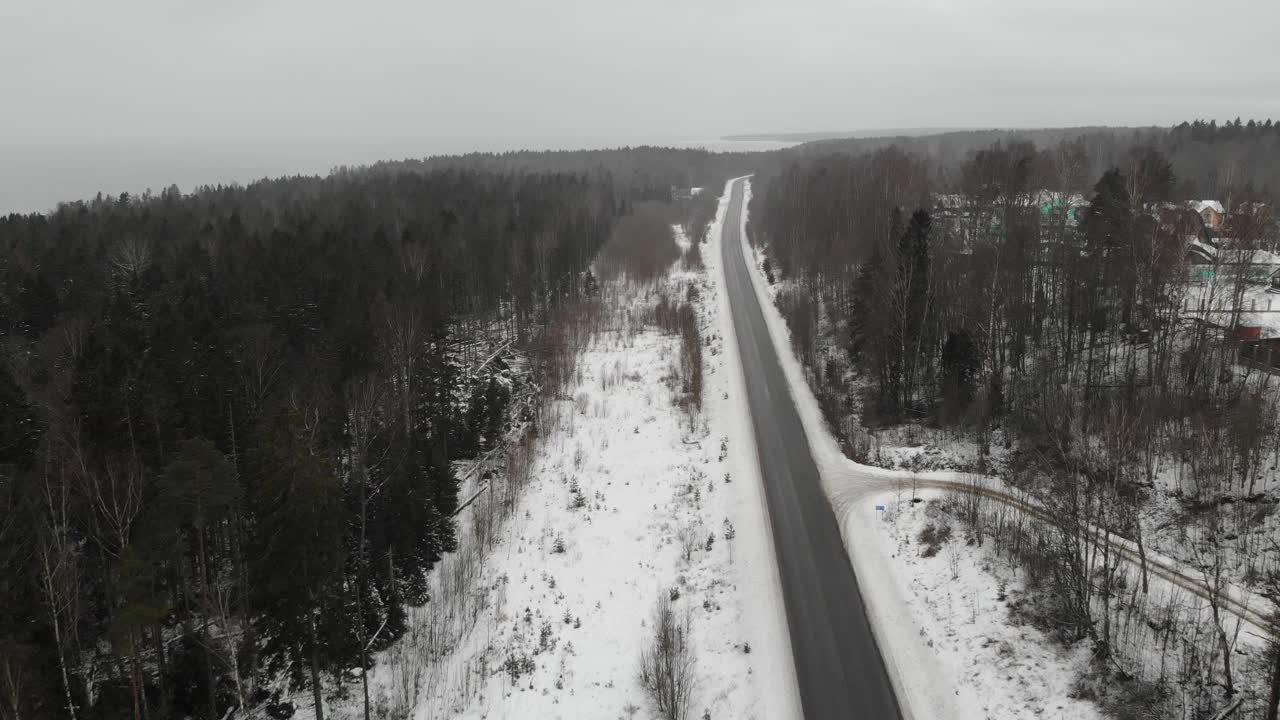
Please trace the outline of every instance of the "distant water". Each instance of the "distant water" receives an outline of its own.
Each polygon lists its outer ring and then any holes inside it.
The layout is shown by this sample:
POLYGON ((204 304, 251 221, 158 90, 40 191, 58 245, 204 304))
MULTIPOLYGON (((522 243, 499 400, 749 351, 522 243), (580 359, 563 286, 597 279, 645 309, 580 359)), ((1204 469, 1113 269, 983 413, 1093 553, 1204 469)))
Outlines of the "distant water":
POLYGON ((669 143, 674 147, 697 148, 715 152, 767 152, 787 148, 800 143, 788 140, 762 139, 717 139, 715 140, 685 140, 669 143))
POLYGON ((596 139, 517 139, 481 140, 456 139, 444 140, 384 139, 361 141, 288 140, 280 141, 127 141, 13 145, 0 140, 0 214, 51 211, 59 202, 93 198, 96 194, 117 195, 124 191, 135 195, 149 189, 157 193, 174 184, 184 193, 204 185, 247 183, 266 177, 289 175, 323 175, 340 165, 362 165, 378 161, 482 151, 600 148, 647 144, 703 148, 714 151, 758 151, 778 149, 791 143, 749 141, 654 139, 596 139))

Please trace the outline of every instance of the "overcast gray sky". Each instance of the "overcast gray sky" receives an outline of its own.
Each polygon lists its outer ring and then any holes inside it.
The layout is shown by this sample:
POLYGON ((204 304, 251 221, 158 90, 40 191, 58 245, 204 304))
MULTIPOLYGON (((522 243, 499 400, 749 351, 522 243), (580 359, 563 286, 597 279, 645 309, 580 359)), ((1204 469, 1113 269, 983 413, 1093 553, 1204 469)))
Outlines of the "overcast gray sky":
POLYGON ((4 0, 0 5, 0 139, 8 143, 136 138, 366 138, 370 137, 545 138, 709 137, 731 132, 865 129, 877 127, 1171 123, 1188 117, 1280 116, 1280 3, 1275 0, 1188 0, 1039 2, 1035 0, 649 0, 641 3, 606 0, 199 0, 4 0))
POLYGON ((293 173, 322 173, 336 165, 431 154, 527 147, 557 148, 707 140, 734 133, 868 130, 878 128, 1171 124, 1187 118, 1280 117, 1280 0, 1079 0, 1055 3, 1027 0, 453 0, 0 0, 0 212, 50 209, 60 200, 178 185, 181 189, 293 173))

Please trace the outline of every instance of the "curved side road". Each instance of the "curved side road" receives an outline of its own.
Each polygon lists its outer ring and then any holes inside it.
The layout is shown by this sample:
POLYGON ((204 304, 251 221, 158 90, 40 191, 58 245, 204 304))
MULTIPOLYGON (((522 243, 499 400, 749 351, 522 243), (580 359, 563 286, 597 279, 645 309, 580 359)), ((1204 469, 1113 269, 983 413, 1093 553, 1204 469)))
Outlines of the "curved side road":
POLYGON ((802 708, 807 720, 892 720, 903 717, 875 640, 831 504, 823 489, 820 476, 750 277, 741 234, 744 180, 734 181, 721 237, 726 287, 738 343, 776 553, 802 708))
MULTIPOLYGON (((1108 547, 1122 559, 1138 569, 1145 563, 1148 572, 1206 601, 1216 602, 1220 608, 1252 626, 1261 636, 1280 641, 1280 628, 1265 609, 1254 607, 1236 597, 1237 593, 1228 588, 1216 590, 1207 584, 1203 578, 1194 577, 1166 560, 1148 555, 1144 559, 1131 541, 1099 528, 1090 526, 1082 534, 1083 540, 1099 547, 1108 547)), ((1018 496, 972 483, 938 480, 919 480, 913 482, 916 488, 945 490, 984 498, 1004 505, 1046 525, 1061 526, 1060 521, 1049 511, 1018 496)))

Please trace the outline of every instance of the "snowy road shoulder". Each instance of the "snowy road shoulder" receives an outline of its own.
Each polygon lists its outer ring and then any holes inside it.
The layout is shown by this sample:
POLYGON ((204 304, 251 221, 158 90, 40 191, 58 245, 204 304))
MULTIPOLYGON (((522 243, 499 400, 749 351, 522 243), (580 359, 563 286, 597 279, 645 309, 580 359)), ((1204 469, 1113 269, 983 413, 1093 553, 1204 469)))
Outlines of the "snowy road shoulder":
POLYGON ((802 713, 771 527, 758 463, 754 432, 746 397, 744 372, 738 353, 739 346, 731 315, 722 262, 722 230, 726 222, 745 223, 745 217, 726 218, 733 179, 726 183, 714 223, 708 234, 708 249, 703 253, 709 277, 714 280, 716 299, 714 319, 719 329, 722 352, 718 359, 717 388, 712 399, 711 418, 720 424, 721 432, 735 444, 728 458, 733 475, 739 478, 743 501, 744 543, 751 554, 748 570, 750 582, 758 590, 747 607, 748 616, 761 648, 761 672, 769 680, 760 700, 764 718, 802 718, 802 713))
POLYGON ((1082 649, 1067 653, 1033 626, 1012 624, 1010 610, 1021 594, 1021 576, 995 554, 991 542, 981 546, 965 535, 960 523, 941 510, 943 491, 927 490, 916 493, 922 502, 913 502, 909 486, 901 492, 883 491, 869 495, 851 507, 844 522, 848 545, 861 550, 853 555, 861 586, 883 646, 888 646, 897 666, 914 668, 900 678, 915 718, 990 718, 994 720, 1033 717, 1067 720, 1102 718, 1094 704, 1072 698, 1074 681, 1089 658, 1082 649))
MULTIPOLYGON (((528 480, 512 514, 477 573, 475 610, 459 640, 432 662, 441 669, 421 691, 413 713, 414 718, 644 718, 658 716, 638 678, 641 649, 652 636, 654 606, 660 597, 672 599, 677 613, 690 615, 697 676, 689 716, 730 720, 799 717, 788 640, 747 415, 740 406, 741 375, 731 335, 723 333, 724 298, 719 281, 715 245, 702 252, 707 268, 677 269, 653 286, 607 288, 605 325, 578 356, 574 380, 544 411, 551 418, 533 447, 528 480), (703 339, 703 410, 692 418, 676 403, 682 340, 643 320, 663 297, 694 303, 703 339)), ((383 669, 381 684, 394 690, 405 681, 383 669)), ((717 243, 725 209, 723 202, 708 241, 717 243)))

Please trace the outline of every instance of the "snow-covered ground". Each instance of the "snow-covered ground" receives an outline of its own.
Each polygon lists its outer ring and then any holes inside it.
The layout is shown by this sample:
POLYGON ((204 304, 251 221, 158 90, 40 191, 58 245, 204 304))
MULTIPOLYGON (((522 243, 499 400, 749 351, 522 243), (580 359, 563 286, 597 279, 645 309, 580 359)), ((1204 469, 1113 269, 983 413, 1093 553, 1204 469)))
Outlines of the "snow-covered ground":
MULTIPOLYGON (((1089 661, 1087 648, 1064 651, 1030 624, 1015 624, 1009 611, 1022 597, 1021 575, 992 551, 992 543, 980 547, 964 536, 963 528, 942 507, 942 492, 928 489, 917 494, 924 502, 914 503, 908 485, 903 492, 876 493, 850 509, 844 525, 850 546, 875 555, 882 574, 860 576, 862 585, 893 584, 891 589, 877 596, 900 603, 897 623, 903 626, 885 630, 894 643, 921 642, 932 651, 941 674, 927 681, 952 692, 947 715, 915 713, 915 717, 1000 718, 1044 718, 1052 720, 1090 720, 1103 717, 1093 703, 1072 698, 1074 681, 1089 661), (925 530, 939 541, 933 545, 920 539, 925 530)), ((933 691, 932 707, 941 700, 933 691)))
MULTIPOLYGON (((478 562, 461 621, 440 625, 454 634, 443 644, 422 636, 437 632, 431 603, 415 615, 420 631, 382 659, 374 677, 376 704, 394 716, 397 707, 409 707, 414 718, 657 718, 638 678, 640 651, 651 635, 652 614, 659 596, 674 597, 677 612, 691 615, 697 666, 692 717, 734 719, 799 717, 795 679, 748 417, 741 403, 741 378, 733 337, 723 330, 724 296, 716 287, 719 231, 727 205, 723 200, 703 254, 707 270, 678 269, 654 286, 612 285, 606 289, 606 321, 578 358, 574 383, 543 411, 551 420, 533 446, 527 481, 490 551, 478 562), (680 339, 642 321, 663 293, 674 300, 695 298, 702 330, 705 380, 703 411, 692 419, 674 401, 680 339)), ((435 574, 449 574, 458 564, 445 561, 435 574)), ((471 538, 464 512, 462 543, 471 538)))
POLYGON ((704 431, 690 435, 664 381, 677 340, 650 330, 633 339, 607 331, 580 357, 581 376, 564 408, 560 428, 543 443, 525 498, 483 571, 493 600, 490 612, 458 651, 487 659, 485 672, 424 702, 417 717, 628 717, 628 707, 645 708, 647 702, 636 680, 639 655, 655 600, 662 593, 676 594, 692 612, 706 690, 697 707, 717 717, 749 715, 755 703, 750 696, 750 655, 742 649, 751 639, 742 633, 742 584, 730 559, 738 540, 725 541, 723 519, 739 515, 730 486, 725 486, 714 456, 716 442, 704 431), (684 543, 693 546, 686 560, 684 543))

